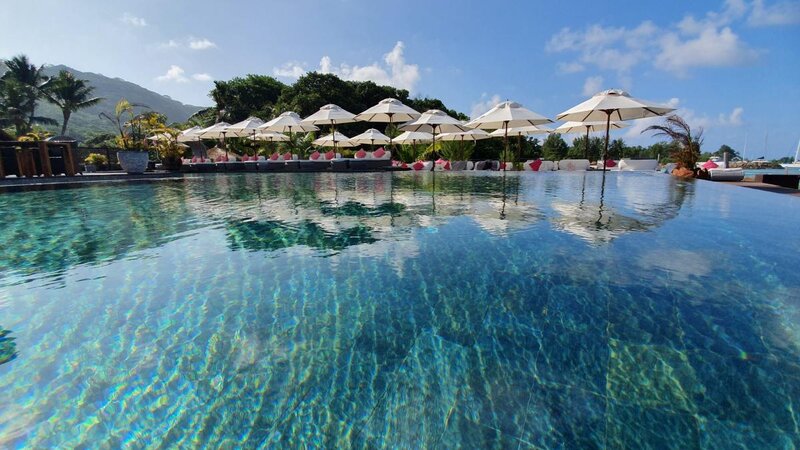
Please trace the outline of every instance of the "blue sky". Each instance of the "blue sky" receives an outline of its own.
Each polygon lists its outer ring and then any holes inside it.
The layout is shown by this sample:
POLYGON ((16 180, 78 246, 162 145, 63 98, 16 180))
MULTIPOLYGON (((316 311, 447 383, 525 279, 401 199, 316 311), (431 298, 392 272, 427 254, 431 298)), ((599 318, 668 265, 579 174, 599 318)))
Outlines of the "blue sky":
MULTIPOLYGON (((305 70, 327 70, 351 79, 371 79, 409 89, 414 95, 439 97, 449 106, 468 114, 481 113, 499 100, 512 99, 550 118, 583 100, 594 91, 615 87, 625 88, 635 97, 672 104, 694 125, 706 128, 706 150, 715 150, 724 142, 741 151, 747 140, 747 156, 779 157, 793 154, 800 135, 800 0, 743 0, 683 2, 599 1, 566 3, 522 1, 503 3, 470 1, 432 2, 427 1, 385 2, 353 0, 323 1, 141 1, 135 2, 32 0, 4 5, 4 16, 14 18, 0 27, 0 58, 26 52, 37 63, 62 63, 79 69, 120 77, 187 103, 207 105, 211 81, 252 73, 271 74, 288 83, 305 70)), ((655 139, 638 133, 648 121, 615 133, 630 143, 650 144, 655 139)))

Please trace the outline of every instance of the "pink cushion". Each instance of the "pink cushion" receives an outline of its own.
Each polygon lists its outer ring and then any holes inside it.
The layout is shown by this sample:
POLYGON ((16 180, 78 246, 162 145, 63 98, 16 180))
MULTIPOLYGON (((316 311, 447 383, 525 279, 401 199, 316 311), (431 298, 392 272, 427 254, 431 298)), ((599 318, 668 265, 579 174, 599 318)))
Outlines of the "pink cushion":
POLYGON ((617 165, 616 162, 610 159, 605 161, 605 167, 607 168, 611 167, 615 167, 617 165))
POLYGON ((275 161, 279 159, 279 154, 276 152, 272 154, 269 159, 273 161, 275 161))
POLYGON ((382 147, 373 152, 373 157, 378 158, 382 158, 386 153, 385 151, 382 147))
POLYGON ((418 171, 423 169, 424 168, 424 164, 420 161, 416 161, 412 166, 413 169, 418 171))
POLYGON ((332 150, 325 153, 325 159, 330 160, 334 159, 335 155, 334 150, 333 152, 332 150))
POLYGON ((194 156, 193 156, 191 160, 192 163, 197 163, 198 161, 198 157, 194 156))
POLYGON ((538 159, 529 164, 529 167, 534 171, 539 171, 540 168, 542 164, 542 160, 538 159))
POLYGON ((292 158, 292 157, 291 153, 287 152, 282 156, 284 160, 291 160, 292 158))
POLYGON ((366 157, 366 153, 363 149, 359 149, 354 155, 356 159, 362 159, 366 157))
POLYGON ((317 160, 319 159, 321 155, 320 154, 318 151, 314 151, 309 157, 310 160, 317 160))
POLYGON ((709 169, 716 168, 720 167, 717 164, 710 160, 709 160, 703 164, 702 165, 701 167, 705 169, 709 169))
POLYGON ((450 161, 446 161, 443 167, 445 171, 446 170, 451 170, 451 166, 450 161))

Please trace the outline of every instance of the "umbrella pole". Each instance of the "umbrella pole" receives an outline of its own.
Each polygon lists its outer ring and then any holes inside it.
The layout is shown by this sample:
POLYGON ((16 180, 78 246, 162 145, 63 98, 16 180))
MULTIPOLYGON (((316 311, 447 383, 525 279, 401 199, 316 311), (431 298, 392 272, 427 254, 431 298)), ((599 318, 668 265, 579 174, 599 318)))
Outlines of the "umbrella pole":
MULTIPOLYGON (((389 129, 391 129, 393 124, 393 113, 388 113, 389 121, 389 129)), ((390 145, 390 152, 393 148, 393 139, 391 135, 393 133, 389 132, 391 133, 388 133, 390 138, 389 147, 390 145)), ((390 130, 385 130, 388 131, 390 130)))
POLYGON ((505 173, 506 169, 505 159, 509 149, 508 134, 507 135, 508 127, 508 121, 504 122, 504 133, 505 147, 505 151, 503 155, 503 170, 505 173))
POLYGON ((589 143, 589 136, 590 126, 586 126, 586 132, 585 151, 585 158, 588 159, 589 143))
POLYGON ((521 160, 522 145, 522 134, 520 133, 518 133, 518 150, 517 159, 520 160, 521 160))
POLYGON ((609 134, 610 116, 613 110, 607 110, 606 134, 605 141, 605 147, 603 157, 603 172, 605 173, 606 169, 606 165, 605 163, 608 157, 609 138, 609 134))

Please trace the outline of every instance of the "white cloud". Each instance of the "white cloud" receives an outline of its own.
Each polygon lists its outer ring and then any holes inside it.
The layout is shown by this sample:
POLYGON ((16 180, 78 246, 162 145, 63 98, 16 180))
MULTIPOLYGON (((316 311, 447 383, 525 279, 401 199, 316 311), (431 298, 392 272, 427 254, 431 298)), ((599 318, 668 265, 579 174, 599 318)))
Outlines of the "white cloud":
POLYGON ((290 61, 285 63, 279 67, 273 68, 273 72, 274 76, 296 79, 298 78, 307 72, 305 64, 297 61, 290 61))
POLYGON ((178 41, 170 39, 170 40, 166 42, 159 45, 160 48, 166 49, 175 48, 179 48, 181 45, 178 41))
POLYGON ((171 65, 165 74, 160 76, 156 77, 156 80, 162 82, 177 82, 182 83, 190 81, 185 75, 185 70, 179 66, 175 65, 171 65))
POLYGON ((500 96, 496 94, 489 97, 487 93, 483 93, 478 101, 472 104, 470 115, 469 117, 473 119, 488 111, 502 101, 500 96))
MULTIPOLYGON (((343 63, 335 65, 330 57, 326 55, 321 58, 317 71, 321 73, 332 73, 346 80, 361 81, 372 81, 378 84, 392 86, 413 92, 420 78, 419 66, 415 64, 408 64, 405 59, 404 52, 404 45, 402 41, 398 41, 390 52, 383 55, 383 64, 376 62, 366 66, 350 65, 343 63)), ((288 78, 297 78, 307 72, 306 64, 296 61, 291 61, 273 69, 273 75, 288 78)))
POLYGON ((736 107, 728 114, 719 114, 718 121, 719 125, 724 126, 741 126, 743 123, 742 117, 744 110, 742 107, 736 107))
POLYGON ((784 1, 776 3, 770 6, 765 6, 763 0, 754 0, 752 10, 747 23, 752 26, 771 26, 788 25, 800 23, 800 2, 796 1, 784 1))
POLYGON ((670 33, 661 38, 661 51, 654 61, 656 66, 680 76, 686 76, 691 67, 725 67, 741 65, 755 61, 758 57, 758 52, 743 44, 735 33, 728 26, 721 29, 707 28, 696 37, 684 40, 675 33, 670 33))
POLYGON ((135 16, 127 12, 125 12, 120 20, 124 23, 136 27, 144 27, 148 25, 145 19, 140 17, 135 16))
MULTIPOLYGON (((664 26, 657 25, 651 21, 644 21, 634 28, 590 25, 583 30, 564 28, 550 38, 544 47, 548 52, 573 54, 574 60, 557 62, 556 68, 559 73, 575 73, 585 68, 593 67, 601 71, 615 72, 620 85, 632 85, 630 75, 634 69, 643 65, 650 65, 678 76, 687 76, 692 68, 709 67, 727 67, 748 64, 757 59, 760 53, 746 44, 733 29, 733 24, 745 17, 750 7, 744 0, 727 0, 720 11, 711 11, 698 18, 687 14, 680 22, 664 26)), ((774 5, 768 8, 755 1, 751 17, 758 11, 767 11, 784 4, 774 5)), ((792 8, 780 6, 788 10, 792 8)))
POLYGON ((190 39, 188 43, 189 48, 196 50, 204 50, 218 47, 215 43, 206 38, 200 39, 190 39))
MULTIPOLYGON (((672 98, 667 101, 662 103, 668 106, 676 109, 673 113, 683 118, 692 128, 693 133, 698 133, 700 129, 707 130, 717 127, 733 127, 740 126, 744 123, 742 118, 744 110, 742 107, 736 107, 729 113, 720 113, 716 120, 705 114, 698 114, 695 110, 681 105, 680 99, 676 98, 672 98)), ((663 124, 664 117, 653 117, 644 119, 636 120, 630 122, 630 127, 625 129, 625 133, 623 137, 633 143, 643 143, 652 139, 652 134, 647 132, 642 135, 642 131, 648 127, 655 124, 663 124)))
POLYGON ((192 75, 192 79, 193 79, 197 81, 203 81, 205 82, 214 80, 213 79, 213 78, 210 74, 206 73, 196 73, 192 75))
POLYGON ((584 83, 583 88, 583 95, 589 97, 600 91, 603 85, 604 81, 603 77, 599 76, 593 76, 587 78, 584 83))
POLYGON ((577 73, 582 71, 586 68, 581 63, 577 62, 569 62, 565 63, 561 62, 556 64, 556 68, 559 73, 566 74, 577 73))

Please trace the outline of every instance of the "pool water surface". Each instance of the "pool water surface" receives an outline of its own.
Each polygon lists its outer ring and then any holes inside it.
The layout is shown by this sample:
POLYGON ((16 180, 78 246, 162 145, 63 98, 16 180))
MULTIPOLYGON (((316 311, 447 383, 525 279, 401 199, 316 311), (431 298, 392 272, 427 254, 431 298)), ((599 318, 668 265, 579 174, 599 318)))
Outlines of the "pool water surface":
POLYGON ((197 176, 181 180, 0 194, 0 448, 720 448, 794 448, 800 445, 800 202, 795 198, 702 181, 684 181, 657 173, 492 173, 254 174, 197 176))

